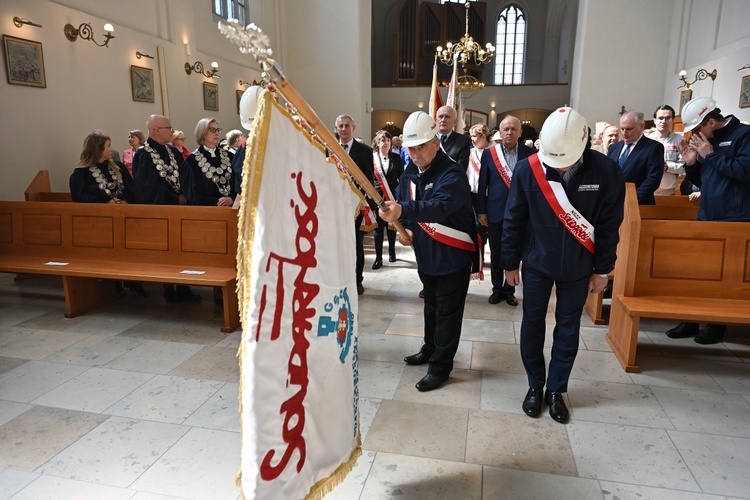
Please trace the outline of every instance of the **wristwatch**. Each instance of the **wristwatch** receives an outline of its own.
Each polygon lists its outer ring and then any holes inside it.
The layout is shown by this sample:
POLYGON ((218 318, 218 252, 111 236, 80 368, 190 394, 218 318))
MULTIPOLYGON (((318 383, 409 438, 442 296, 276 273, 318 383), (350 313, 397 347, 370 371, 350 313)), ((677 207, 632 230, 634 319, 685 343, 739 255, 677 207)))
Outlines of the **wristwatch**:
POLYGON ((606 279, 608 279, 609 275, 609 273, 604 273, 606 274, 596 274, 600 277, 606 279))

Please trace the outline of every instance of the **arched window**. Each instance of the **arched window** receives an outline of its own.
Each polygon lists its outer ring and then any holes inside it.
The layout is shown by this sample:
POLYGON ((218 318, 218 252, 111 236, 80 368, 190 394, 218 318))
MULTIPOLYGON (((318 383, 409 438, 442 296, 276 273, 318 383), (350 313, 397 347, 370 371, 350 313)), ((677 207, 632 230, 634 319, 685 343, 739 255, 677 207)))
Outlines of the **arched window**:
POLYGON ((526 19, 521 7, 511 5, 500 13, 497 24, 496 37, 495 84, 502 85, 522 84, 524 80, 524 62, 526 38, 526 19))

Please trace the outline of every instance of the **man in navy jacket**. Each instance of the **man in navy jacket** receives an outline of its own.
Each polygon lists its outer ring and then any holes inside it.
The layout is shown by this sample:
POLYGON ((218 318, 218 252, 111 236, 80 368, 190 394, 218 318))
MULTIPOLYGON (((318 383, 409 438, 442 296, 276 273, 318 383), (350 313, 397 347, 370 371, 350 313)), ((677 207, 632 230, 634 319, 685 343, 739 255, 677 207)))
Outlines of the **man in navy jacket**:
POLYGON ((578 349, 581 313, 588 294, 602 291, 615 264, 619 227, 622 221, 625 192, 622 172, 614 162, 587 147, 588 127, 583 117, 573 109, 565 107, 557 110, 548 117, 541 130, 540 152, 516 164, 504 219, 502 249, 502 262, 507 282, 515 287, 519 282, 519 266, 523 260, 524 296, 520 342, 522 358, 530 387, 521 407, 528 416, 538 417, 546 400, 551 418, 560 423, 568 422, 569 414, 563 398, 578 349), (547 310, 553 285, 556 290, 555 326, 548 374, 545 367, 544 348, 547 310), (545 384, 547 389, 543 400, 542 395, 545 384))
POLYGON ((515 296, 515 288, 503 280, 503 271, 500 260, 503 220, 509 191, 509 187, 505 180, 510 181, 516 164, 534 153, 534 150, 518 142, 522 132, 522 122, 516 117, 508 115, 501 121, 498 132, 502 142, 490 146, 482 153, 477 202, 477 216, 480 223, 488 227, 488 232, 491 260, 492 293, 487 301, 491 304, 496 304, 503 300, 511 306, 519 305, 515 296), (505 172, 505 164, 511 172, 505 172))
POLYGON ((661 143, 643 135, 645 127, 645 118, 642 112, 630 110, 620 117, 620 128, 623 139, 609 147, 608 156, 620 165, 626 182, 635 183, 639 204, 655 205, 654 192, 659 188, 664 170, 664 148, 661 143))
MULTIPOLYGON (((713 99, 700 97, 687 102, 682 112, 686 132, 692 132, 689 144, 682 143, 680 152, 686 163, 685 169, 688 180, 700 188, 701 193, 698 220, 713 221, 750 221, 750 127, 739 122, 737 118, 731 115, 724 117, 713 99)), ((701 332, 697 323, 681 323, 666 333, 671 338, 695 337, 695 342, 701 344, 714 344, 723 340, 727 325, 710 324, 701 332)))
POLYGON ((424 112, 418 111, 409 116, 405 123, 403 144, 408 148, 411 160, 404 173, 394 194, 398 202, 386 201, 389 210, 379 212, 381 218, 389 223, 400 219, 411 238, 405 239, 399 235, 402 244, 414 246, 419 275, 424 291, 424 344, 419 352, 404 358, 405 363, 412 365, 429 364, 428 372, 415 386, 420 391, 429 391, 437 388, 448 379, 460 338, 464 308, 472 267, 478 265, 478 251, 476 226, 469 185, 464 169, 441 150, 434 120, 424 112))

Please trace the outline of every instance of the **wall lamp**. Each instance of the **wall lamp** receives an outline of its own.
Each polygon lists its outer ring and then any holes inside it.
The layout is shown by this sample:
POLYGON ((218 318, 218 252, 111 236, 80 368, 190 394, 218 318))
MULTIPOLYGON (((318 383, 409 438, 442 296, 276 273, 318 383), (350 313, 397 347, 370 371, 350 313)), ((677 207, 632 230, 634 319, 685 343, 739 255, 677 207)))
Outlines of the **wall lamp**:
POLYGON ((704 80, 710 77, 713 82, 716 79, 717 73, 716 69, 709 73, 706 69, 699 69, 696 74, 695 78, 692 82, 688 82, 686 78, 687 71, 683 70, 679 72, 680 80, 684 83, 677 89, 686 88, 684 87, 690 88, 690 86, 698 81, 704 80))
POLYGON ((149 55, 149 54, 138 51, 136 52, 136 56, 138 59, 145 58, 154 59, 154 57, 149 55))
POLYGON ((24 25, 28 25, 36 27, 42 28, 42 25, 32 22, 29 19, 16 16, 16 17, 13 18, 13 22, 16 27, 20 28, 24 25))
POLYGON ((204 64, 200 61, 198 61, 192 65, 186 62, 184 66, 185 72, 189 75, 193 72, 200 74, 208 78, 220 78, 217 74, 218 70, 218 63, 214 61, 211 63, 212 71, 205 71, 204 64))
POLYGON ((109 41, 115 37, 112 33, 114 30, 113 25, 107 22, 104 26, 105 35, 104 33, 105 40, 104 43, 98 43, 93 37, 93 31, 90 23, 83 23, 77 28, 68 23, 64 27, 64 33, 67 39, 72 42, 76 41, 78 37, 85 40, 89 40, 99 47, 108 47, 109 41))
POLYGON ((746 64, 746 65, 738 69, 738 71, 747 70, 745 69, 750 69, 750 64, 746 64))
POLYGON ((258 81, 254 79, 252 82, 242 81, 244 80, 239 80, 239 85, 247 87, 252 86, 256 86, 265 87, 266 84, 264 80, 262 79, 258 81))

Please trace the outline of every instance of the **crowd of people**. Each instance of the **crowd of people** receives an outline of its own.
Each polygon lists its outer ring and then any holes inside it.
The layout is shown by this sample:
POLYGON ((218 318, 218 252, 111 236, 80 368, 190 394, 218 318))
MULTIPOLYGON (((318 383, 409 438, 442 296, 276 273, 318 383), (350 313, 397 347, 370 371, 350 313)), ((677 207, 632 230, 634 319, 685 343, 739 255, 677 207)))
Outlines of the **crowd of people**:
MULTIPOLYGON (((522 141, 522 123, 516 116, 504 116, 494 136, 483 123, 470 127, 468 135, 454 131, 459 120, 453 106, 439 107, 434 119, 422 111, 412 113, 404 123, 403 135, 393 136, 386 130, 377 131, 370 147, 355 138, 356 125, 351 115, 338 115, 333 128, 342 147, 383 198, 387 211, 368 199, 354 220, 356 251, 355 269, 358 295, 364 293, 364 234, 374 230, 375 255, 372 270, 383 267, 383 245, 387 238, 389 263, 397 261, 394 222, 401 222, 406 232, 397 236, 402 245, 413 245, 424 299, 424 333, 421 351, 403 358, 409 365, 428 365, 428 372, 415 386, 420 391, 436 390, 449 379, 460 337, 464 306, 470 279, 482 275, 485 240, 489 240, 491 280, 490 304, 519 305, 514 289, 524 280, 523 316, 520 336, 521 356, 530 385, 521 407, 528 416, 539 417, 545 402, 554 421, 565 423, 569 418, 564 396, 578 348, 581 313, 588 293, 603 292, 615 264, 626 182, 634 182, 640 204, 655 204, 655 197, 684 193, 700 199, 699 220, 750 221, 750 128, 731 116, 723 116, 713 99, 699 97, 687 103, 681 112, 689 140, 672 130, 676 110, 665 104, 653 111, 654 129, 647 133, 645 114, 634 109, 623 113, 617 125, 598 121, 592 135, 585 119, 576 110, 563 106, 547 117, 536 142, 522 141), (550 363, 544 357, 547 311, 553 287, 557 296, 550 363)), ((222 145, 222 131, 216 118, 202 118, 195 127, 196 150, 185 148, 185 135, 163 115, 151 115, 146 123, 148 138, 138 130, 130 130, 121 163, 115 155, 110 138, 97 129, 86 137, 78 166, 69 178, 73 201, 100 203, 134 203, 233 207, 241 187, 241 165, 245 152, 245 135, 237 129, 226 134, 222 145)), ((700 344, 722 341, 725 326, 683 323, 666 332, 671 339, 692 336, 700 344)), ((201 299, 186 286, 164 285, 164 297, 169 301, 201 299)), ((144 292, 140 284, 130 284, 132 290, 144 292)))
MULTIPOLYGON (((100 130, 95 130, 85 138, 79 162, 70 177, 69 184, 72 200, 76 202, 126 204, 130 203, 168 205, 187 205, 233 207, 236 195, 232 164, 234 152, 220 145, 222 129, 215 118, 202 118, 195 127, 195 140, 198 146, 192 153, 185 146, 186 137, 182 131, 174 129, 168 117, 154 114, 146 122, 148 138, 138 129, 128 132, 129 149, 122 151, 122 162, 112 147, 112 139, 100 130)), ((167 284, 164 288, 164 298, 170 302, 203 300, 187 286, 167 284)), ((142 296, 149 295, 140 283, 117 284, 120 294, 127 288, 142 296)), ((244 143, 244 134, 238 130, 232 130, 226 136, 234 148, 244 143)), ((214 289, 215 303, 222 303, 221 289, 214 289)))

